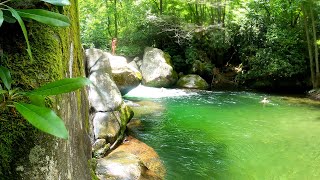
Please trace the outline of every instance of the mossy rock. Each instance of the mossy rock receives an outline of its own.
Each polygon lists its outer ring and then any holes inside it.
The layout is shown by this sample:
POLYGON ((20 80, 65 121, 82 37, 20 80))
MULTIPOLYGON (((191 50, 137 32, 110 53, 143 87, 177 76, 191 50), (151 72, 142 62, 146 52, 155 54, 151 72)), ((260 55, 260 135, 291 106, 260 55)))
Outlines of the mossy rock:
POLYGON ((202 78, 198 75, 193 74, 189 74, 189 75, 184 76, 178 80, 177 85, 177 87, 181 88, 194 89, 207 90, 209 88, 209 84, 202 78))

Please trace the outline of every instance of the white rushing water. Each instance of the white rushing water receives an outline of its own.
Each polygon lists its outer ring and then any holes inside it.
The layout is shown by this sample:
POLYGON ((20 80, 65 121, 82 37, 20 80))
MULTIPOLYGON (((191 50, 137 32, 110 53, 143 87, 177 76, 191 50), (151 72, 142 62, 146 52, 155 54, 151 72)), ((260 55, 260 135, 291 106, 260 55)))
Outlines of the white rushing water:
POLYGON ((144 86, 140 84, 140 85, 128 92, 125 96, 126 97, 135 97, 154 98, 173 97, 181 96, 185 96, 196 95, 197 93, 189 90, 179 89, 158 88, 144 86))

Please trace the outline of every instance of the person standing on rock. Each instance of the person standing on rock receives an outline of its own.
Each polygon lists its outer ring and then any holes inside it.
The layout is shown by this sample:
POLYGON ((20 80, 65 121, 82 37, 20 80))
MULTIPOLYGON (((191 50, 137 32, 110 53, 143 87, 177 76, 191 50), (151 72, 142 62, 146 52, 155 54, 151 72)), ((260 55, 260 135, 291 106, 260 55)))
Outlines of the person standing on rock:
POLYGON ((116 44, 117 42, 117 38, 112 38, 112 55, 115 55, 116 44))

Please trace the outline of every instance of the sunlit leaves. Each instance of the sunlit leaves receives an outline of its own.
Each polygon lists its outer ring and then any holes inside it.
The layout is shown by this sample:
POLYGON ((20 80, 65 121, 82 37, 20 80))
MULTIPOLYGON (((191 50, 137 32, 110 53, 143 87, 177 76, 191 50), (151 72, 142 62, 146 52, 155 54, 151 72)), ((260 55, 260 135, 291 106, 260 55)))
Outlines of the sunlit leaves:
POLYGON ((92 82, 86 78, 80 77, 76 78, 64 79, 52 82, 45 85, 39 88, 29 92, 23 92, 18 88, 11 88, 12 81, 10 71, 6 68, 0 65, 0 108, 4 108, 5 106, 15 107, 18 112, 29 122, 34 126, 39 129, 45 132, 53 135, 60 138, 67 139, 68 137, 68 132, 62 120, 56 115, 54 111, 46 107, 45 106, 45 97, 52 95, 56 95, 71 92, 78 89, 84 87, 92 82), (28 104, 23 102, 19 102, 23 96, 28 97, 32 104, 28 104), (3 89, 3 84, 7 90, 3 89))
POLYGON ((27 94, 32 95, 47 95, 45 96, 52 95, 56 95, 64 93, 67 93, 78 89, 90 84, 92 82, 86 78, 80 77, 78 78, 69 78, 56 81, 47 84, 39 88, 27 93, 27 94))
POLYGON ((30 104, 22 103, 17 103, 17 101, 14 105, 18 112, 29 122, 35 127, 45 132, 64 139, 68 139, 68 132, 63 122, 51 109, 30 104))
POLYGON ((57 13, 40 9, 29 9, 25 10, 17 10, 18 13, 21 17, 26 18, 32 19, 42 23, 54 26, 62 27, 66 27, 70 25, 70 22, 68 18, 64 15, 57 13))

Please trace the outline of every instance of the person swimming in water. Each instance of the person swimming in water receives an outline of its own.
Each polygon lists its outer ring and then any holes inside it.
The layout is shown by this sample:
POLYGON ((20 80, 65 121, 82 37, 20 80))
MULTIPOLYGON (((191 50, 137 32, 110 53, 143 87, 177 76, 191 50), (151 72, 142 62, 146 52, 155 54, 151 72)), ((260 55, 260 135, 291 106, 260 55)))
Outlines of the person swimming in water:
POLYGON ((261 103, 266 104, 270 102, 265 96, 264 99, 260 101, 261 103))

